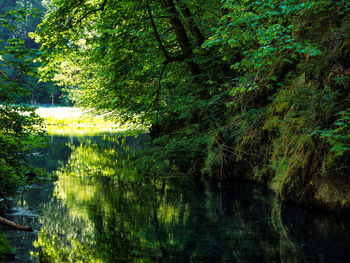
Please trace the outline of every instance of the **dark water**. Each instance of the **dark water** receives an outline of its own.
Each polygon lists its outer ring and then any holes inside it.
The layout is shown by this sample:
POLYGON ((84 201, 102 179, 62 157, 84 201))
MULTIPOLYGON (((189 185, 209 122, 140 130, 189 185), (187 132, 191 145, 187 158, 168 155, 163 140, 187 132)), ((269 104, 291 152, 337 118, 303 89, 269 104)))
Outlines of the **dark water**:
POLYGON ((219 190, 210 189, 205 183, 195 184, 188 179, 179 177, 159 178, 139 176, 132 157, 135 152, 142 148, 146 137, 117 139, 113 134, 93 137, 53 137, 49 148, 38 151, 34 163, 55 173, 57 177, 56 181, 27 191, 15 201, 16 207, 8 213, 7 217, 21 223, 33 226, 39 232, 35 233, 26 233, 0 228, 14 247, 17 259, 10 262, 195 262, 235 262, 239 263, 252 262, 326 262, 350 262, 350 225, 349 218, 309 211, 292 206, 282 206, 273 196, 256 186, 245 184, 238 184, 219 190))

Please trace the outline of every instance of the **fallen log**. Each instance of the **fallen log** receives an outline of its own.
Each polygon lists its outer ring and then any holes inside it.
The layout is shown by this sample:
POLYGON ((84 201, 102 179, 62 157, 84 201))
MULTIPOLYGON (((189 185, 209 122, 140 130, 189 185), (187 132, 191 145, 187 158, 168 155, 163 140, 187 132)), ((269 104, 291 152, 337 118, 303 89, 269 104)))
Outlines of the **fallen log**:
POLYGON ((31 232, 34 230, 31 227, 18 224, 12 221, 6 219, 2 217, 0 217, 0 224, 2 224, 10 227, 17 230, 23 231, 27 231, 31 232))

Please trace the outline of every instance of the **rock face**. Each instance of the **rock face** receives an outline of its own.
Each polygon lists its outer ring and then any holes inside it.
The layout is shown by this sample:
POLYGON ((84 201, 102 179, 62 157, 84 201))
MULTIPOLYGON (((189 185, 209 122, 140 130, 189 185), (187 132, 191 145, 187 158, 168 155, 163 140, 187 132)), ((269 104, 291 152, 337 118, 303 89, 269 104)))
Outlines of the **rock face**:
POLYGON ((324 161, 326 157, 320 156, 309 148, 310 153, 300 153, 297 159, 289 168, 286 174, 280 193, 281 199, 287 201, 291 201, 301 205, 318 207, 340 213, 350 212, 350 177, 346 168, 339 167, 340 169, 327 170, 323 171, 318 168, 327 166, 324 161))
MULTIPOLYGON (((275 65, 275 69, 267 75, 274 75, 279 81, 279 85, 267 92, 270 98, 263 103, 256 103, 250 110, 238 110, 233 118, 233 123, 228 129, 227 134, 234 134, 234 138, 226 139, 226 143, 234 150, 233 154, 227 163, 226 171, 230 174, 229 179, 246 179, 262 183, 268 186, 278 194, 282 200, 306 206, 318 207, 340 213, 350 212, 350 62, 350 42, 347 36, 349 20, 348 16, 337 16, 325 11, 321 17, 306 18, 301 24, 308 25, 310 29, 294 33, 295 37, 301 39, 308 39, 319 44, 322 54, 315 57, 301 55, 297 60, 275 65), (317 25, 320 30, 316 32, 311 29, 317 25)), ((220 139, 225 142, 225 137, 220 139)))
POLYGON ((331 178, 316 178, 316 189, 315 193, 313 202, 319 206, 325 206, 331 210, 338 212, 350 212, 350 179, 343 176, 335 176, 331 178))
POLYGON ((308 148, 308 152, 304 153, 299 152, 297 156, 288 166, 288 168, 283 177, 280 189, 274 189, 280 196, 282 200, 289 201, 306 206, 312 206, 322 208, 340 213, 350 212, 350 176, 346 167, 343 162, 336 161, 331 165, 326 164, 326 159, 330 155, 323 156, 315 150, 313 151, 308 148))
MULTIPOLYGON (((322 56, 313 60, 306 59, 300 63, 304 65, 304 71, 299 71, 299 77, 290 78, 289 93, 297 103, 291 103, 282 105, 288 110, 276 111, 271 115, 279 115, 279 119, 285 120, 289 119, 292 127, 282 123, 279 129, 283 143, 279 143, 281 139, 273 140, 277 146, 272 149, 272 160, 284 160, 283 164, 277 164, 280 170, 284 164, 282 184, 278 192, 282 200, 291 201, 298 204, 309 206, 315 206, 341 213, 350 211, 350 156, 349 151, 350 133, 350 120, 349 116, 350 104, 350 68, 349 59, 350 41, 344 37, 336 41, 330 41, 334 37, 330 31, 336 28, 341 35, 347 31, 344 27, 346 20, 340 17, 330 16, 324 23, 326 31, 318 33, 318 41, 322 40, 329 43, 322 46, 322 56), (281 132, 284 131, 290 139, 281 132), (298 138, 293 142, 293 136, 298 138), (300 114, 300 109, 305 114, 300 114)), ((320 23, 316 17, 314 23, 320 23)), ((277 105, 282 103, 275 100, 277 105)), ((294 71, 295 77, 298 73, 294 71)))

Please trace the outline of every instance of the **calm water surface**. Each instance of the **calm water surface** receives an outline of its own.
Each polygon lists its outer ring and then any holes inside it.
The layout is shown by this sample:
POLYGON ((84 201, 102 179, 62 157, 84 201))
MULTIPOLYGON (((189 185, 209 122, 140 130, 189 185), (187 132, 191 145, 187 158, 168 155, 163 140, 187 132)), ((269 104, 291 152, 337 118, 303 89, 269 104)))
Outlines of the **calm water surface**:
POLYGON ((157 178, 139 176, 132 160, 133 154, 144 146, 145 136, 137 138, 117 138, 113 133, 97 136, 73 137, 66 136, 52 137, 50 147, 38 151, 33 161, 37 166, 44 167, 57 175, 57 181, 27 191, 14 201, 15 207, 9 211, 7 217, 21 223, 33 226, 39 232, 33 233, 18 232, 0 227, 15 249, 17 259, 10 262, 192 262, 235 262, 239 263, 276 262, 296 263, 303 262, 350 262, 350 223, 349 218, 308 211, 292 206, 282 206, 273 196, 256 186, 245 184, 237 184, 231 187, 218 190, 211 189, 204 183, 199 185, 181 177, 157 178))

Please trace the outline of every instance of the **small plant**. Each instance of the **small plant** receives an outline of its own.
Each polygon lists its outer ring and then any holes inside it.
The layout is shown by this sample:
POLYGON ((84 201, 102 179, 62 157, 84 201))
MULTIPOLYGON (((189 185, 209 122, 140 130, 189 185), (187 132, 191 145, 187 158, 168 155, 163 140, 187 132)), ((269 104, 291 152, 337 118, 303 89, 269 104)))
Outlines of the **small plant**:
POLYGON ((316 128, 311 135, 319 134, 320 138, 325 139, 329 143, 331 147, 330 151, 336 153, 336 155, 342 155, 346 151, 350 150, 350 108, 344 111, 340 111, 337 115, 339 117, 333 124, 331 129, 320 129, 320 127, 316 128))

